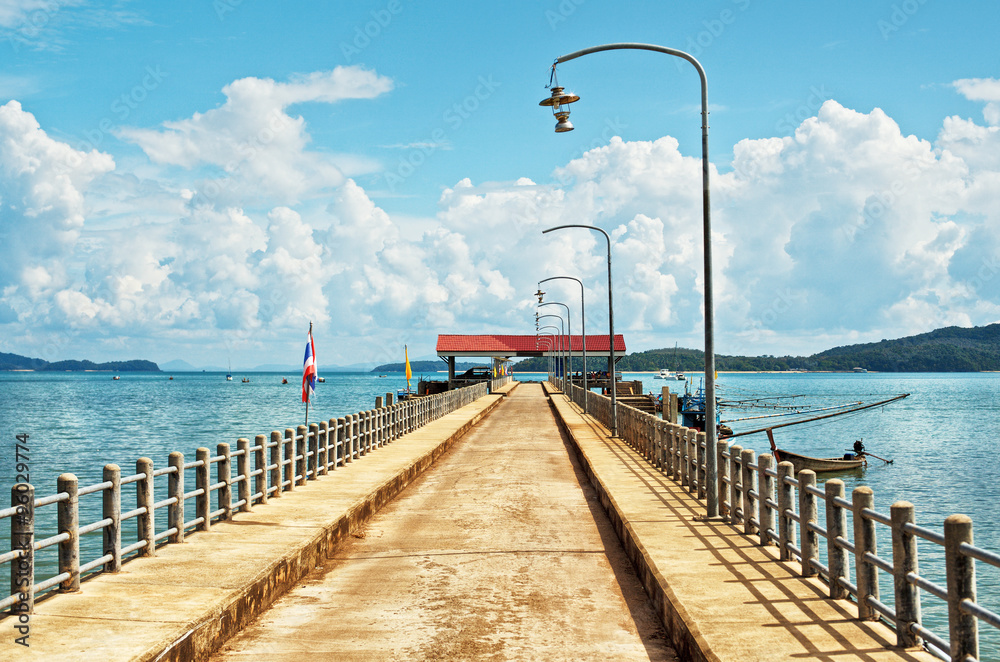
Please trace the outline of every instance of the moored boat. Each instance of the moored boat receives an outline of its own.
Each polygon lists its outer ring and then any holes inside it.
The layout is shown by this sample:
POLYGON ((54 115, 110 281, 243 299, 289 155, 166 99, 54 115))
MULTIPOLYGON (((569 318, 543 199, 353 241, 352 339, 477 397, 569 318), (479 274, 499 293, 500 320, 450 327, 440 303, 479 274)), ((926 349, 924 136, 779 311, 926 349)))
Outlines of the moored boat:
POLYGON ((815 458, 776 448, 773 452, 777 462, 783 462, 787 461, 792 463, 796 474, 803 470, 808 469, 818 473, 855 470, 862 467, 866 462, 864 456, 859 457, 851 455, 853 459, 837 458, 815 458))

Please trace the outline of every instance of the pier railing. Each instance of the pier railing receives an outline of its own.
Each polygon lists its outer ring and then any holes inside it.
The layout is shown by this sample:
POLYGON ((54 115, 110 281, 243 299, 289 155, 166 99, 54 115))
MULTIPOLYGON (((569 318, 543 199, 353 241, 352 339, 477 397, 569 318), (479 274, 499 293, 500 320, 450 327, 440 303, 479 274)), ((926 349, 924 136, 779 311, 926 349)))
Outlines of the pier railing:
POLYGON ((214 454, 207 448, 197 448, 194 461, 187 461, 182 452, 170 452, 167 466, 156 469, 150 458, 140 458, 136 463, 136 473, 123 476, 120 467, 111 463, 103 468, 103 482, 81 487, 73 473, 59 475, 55 493, 39 498, 33 485, 21 482, 12 487, 10 508, 0 510, 0 520, 10 520, 11 551, 0 555, 0 566, 10 564, 12 594, 0 600, 0 609, 20 618, 33 612, 35 599, 48 592, 74 592, 80 590, 82 577, 101 572, 119 572, 123 563, 137 557, 153 557, 163 545, 181 542, 194 531, 208 531, 214 523, 233 519, 236 512, 247 512, 361 458, 376 449, 488 394, 491 384, 484 382, 473 386, 391 404, 392 395, 376 398, 376 409, 260 435, 253 440, 238 438, 235 451, 228 443, 218 443, 214 454), (58 546, 58 571, 50 577, 37 577, 35 559, 38 551, 58 546), (102 498, 102 519, 80 525, 80 498, 102 498), (81 561, 80 538, 101 531, 104 542, 95 558, 81 561), (40 508, 56 506, 56 526, 48 537, 35 527, 46 519, 37 517, 40 508), (134 520, 135 542, 124 543, 125 524, 134 520), (134 494, 135 509, 123 508, 126 489, 134 494), (166 510, 166 527, 157 525, 157 512, 166 510), (165 492, 167 498, 157 501, 153 495, 165 492))
MULTIPOLYGON (((973 545, 973 522, 967 515, 952 515, 944 520, 943 534, 916 524, 913 504, 902 500, 892 504, 888 515, 874 510, 874 492, 867 486, 856 487, 848 501, 843 480, 831 479, 819 486, 812 470, 795 471, 791 462, 776 463, 771 453, 755 457, 755 452, 720 440, 716 448, 720 513, 728 523, 763 546, 778 545, 778 560, 799 564, 801 577, 817 577, 827 585, 829 599, 851 599, 856 603, 858 620, 882 620, 895 629, 898 647, 921 646, 940 659, 958 662, 978 662, 980 621, 1000 630, 1000 615, 976 602, 976 561, 1000 569, 1000 554, 973 545), (945 602, 949 632, 947 638, 923 626, 921 603, 924 594, 945 602), (933 544, 928 556, 943 560, 945 583, 934 582, 918 570, 918 539, 933 544), (891 605, 880 598, 880 572, 892 578, 891 605), (891 539, 889 554, 879 554, 877 539, 891 539)), ((617 405, 619 435, 648 462, 702 501, 706 498, 706 434, 674 423, 623 404, 617 405)), ((581 407, 586 396, 590 414, 610 428, 611 398, 570 385, 568 396, 581 407)))

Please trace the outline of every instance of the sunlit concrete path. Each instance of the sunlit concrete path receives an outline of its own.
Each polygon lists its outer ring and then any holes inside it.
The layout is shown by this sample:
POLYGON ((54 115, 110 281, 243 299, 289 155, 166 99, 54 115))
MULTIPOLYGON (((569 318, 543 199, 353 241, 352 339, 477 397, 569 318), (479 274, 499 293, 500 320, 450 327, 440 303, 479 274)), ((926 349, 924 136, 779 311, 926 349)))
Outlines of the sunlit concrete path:
POLYGON ((489 416, 337 551, 324 567, 274 604, 256 623, 228 643, 212 660, 398 660, 674 660, 674 653, 593 491, 568 451, 540 385, 522 384, 489 416))

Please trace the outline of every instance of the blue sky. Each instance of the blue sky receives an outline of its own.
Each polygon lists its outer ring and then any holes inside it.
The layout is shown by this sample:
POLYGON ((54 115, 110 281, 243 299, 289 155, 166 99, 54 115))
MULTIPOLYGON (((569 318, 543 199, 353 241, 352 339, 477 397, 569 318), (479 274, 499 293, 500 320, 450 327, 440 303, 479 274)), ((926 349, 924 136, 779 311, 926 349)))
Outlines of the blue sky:
MULTIPOLYGON (((594 223, 615 235, 616 325, 631 349, 701 345, 698 79, 682 60, 648 52, 600 52, 559 66, 559 81, 583 97, 573 108, 574 132, 556 135, 552 118, 539 106, 555 56, 604 42, 647 42, 687 50, 708 70, 716 259, 718 352, 754 354, 812 353, 832 346, 919 333, 944 325, 983 325, 1000 319, 997 198, 1000 193, 1000 53, 995 46, 999 14, 990 2, 877 2, 832 4, 746 0, 682 3, 573 0, 487 4, 400 0, 346 3, 211 1, 166 3, 0 0, 0 259, 0 350, 54 359, 180 358, 201 366, 231 355, 234 366, 295 362, 309 319, 315 323, 320 363, 395 360, 405 342, 415 356, 431 354, 437 333, 530 332, 534 283, 553 274, 580 277, 595 304, 606 296, 601 247, 586 231, 542 238, 539 230, 561 222, 594 223)), ((599 305, 590 304, 590 331, 607 324, 599 305)), ((552 292, 576 307, 575 291, 555 285, 552 292)))

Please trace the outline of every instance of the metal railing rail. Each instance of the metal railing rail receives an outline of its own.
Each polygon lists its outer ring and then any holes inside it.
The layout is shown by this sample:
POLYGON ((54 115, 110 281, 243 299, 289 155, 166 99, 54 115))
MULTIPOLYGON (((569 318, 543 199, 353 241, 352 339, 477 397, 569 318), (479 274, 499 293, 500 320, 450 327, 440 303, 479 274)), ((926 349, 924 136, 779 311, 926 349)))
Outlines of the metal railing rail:
MULTIPOLYGON (((829 599, 852 599, 857 605, 858 620, 883 620, 895 630, 899 647, 921 646, 940 659, 958 662, 979 662, 979 622, 1000 629, 1000 614, 976 602, 976 561, 1000 569, 1000 554, 974 546, 972 519, 965 515, 952 515, 944 520, 943 534, 916 524, 913 504, 902 500, 891 504, 889 516, 874 510, 874 492, 864 485, 854 489, 848 501, 843 481, 835 478, 817 486, 815 472, 806 469, 796 474, 790 461, 776 464, 771 453, 755 457, 754 451, 720 441, 716 445, 720 515, 745 535, 756 537, 759 546, 777 545, 779 560, 799 562, 802 577, 817 577, 827 584, 829 599), (917 539, 942 547, 944 554, 946 583, 944 587, 919 574, 917 539), (924 593, 946 602, 949 627, 947 639, 922 626, 921 600, 924 593), (893 606, 881 602, 879 591, 879 572, 887 573, 893 580, 893 606), (888 527, 892 542, 890 557, 877 554, 877 525, 888 527), (820 507, 824 512, 826 527, 819 526, 820 507), (853 556, 853 583, 850 560, 853 556), (820 561, 824 551, 827 563, 820 561)), ((705 497, 706 435, 619 403, 618 426, 620 437, 653 466, 703 501, 705 497)), ((608 428, 610 424, 610 398, 593 392, 584 396, 582 388, 570 384, 568 396, 578 405, 588 396, 590 414, 608 428)))
POLYGON ((105 465, 101 483, 80 487, 76 476, 67 472, 58 477, 56 493, 36 499, 33 485, 22 482, 11 487, 11 507, 0 510, 0 520, 10 520, 11 551, 0 555, 0 566, 10 564, 12 594, 0 600, 0 608, 12 615, 32 614, 35 599, 48 592, 74 592, 80 590, 82 576, 104 572, 118 572, 124 562, 139 557, 153 557, 163 545, 182 542, 191 531, 208 531, 214 523, 233 519, 236 512, 250 512, 255 505, 262 505, 361 458, 376 449, 412 431, 469 404, 512 381, 510 376, 439 394, 412 399, 338 418, 259 435, 253 440, 238 438, 235 452, 228 443, 218 443, 214 456, 208 448, 197 448, 195 461, 186 462, 183 452, 170 452, 167 466, 155 470, 152 459, 141 457, 136 463, 136 473, 123 476, 119 465, 105 465), (58 546, 58 572, 50 577, 36 577, 35 556, 39 551, 58 546), (35 529, 38 509, 53 505, 57 506, 57 532, 43 539, 35 529), (98 494, 102 496, 102 518, 80 526, 80 498, 98 494), (104 537, 100 555, 81 564, 80 537, 100 531, 104 537), (135 508, 123 512, 123 487, 134 485, 135 508), (123 544, 123 524, 135 520, 136 542, 123 544), (155 486, 165 481, 168 498, 155 502, 155 486), (156 512, 166 510, 166 526, 157 531, 156 512), (194 471, 194 490, 190 489, 185 473, 194 471))

